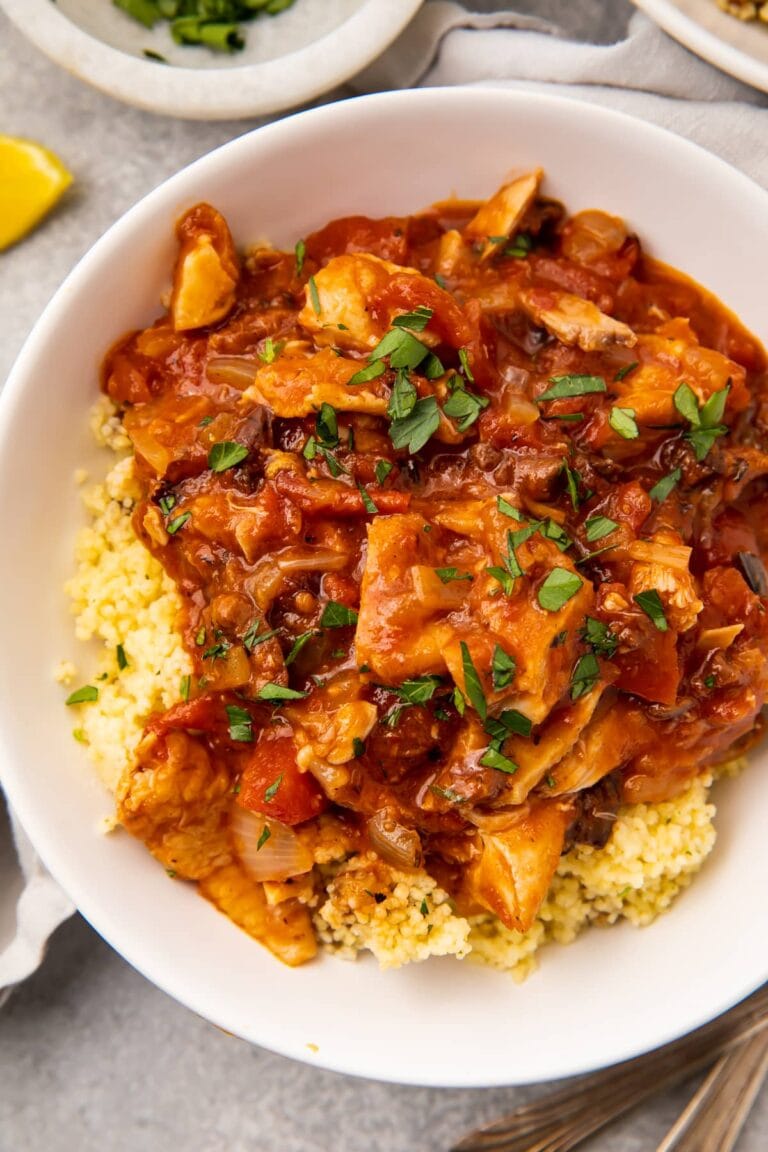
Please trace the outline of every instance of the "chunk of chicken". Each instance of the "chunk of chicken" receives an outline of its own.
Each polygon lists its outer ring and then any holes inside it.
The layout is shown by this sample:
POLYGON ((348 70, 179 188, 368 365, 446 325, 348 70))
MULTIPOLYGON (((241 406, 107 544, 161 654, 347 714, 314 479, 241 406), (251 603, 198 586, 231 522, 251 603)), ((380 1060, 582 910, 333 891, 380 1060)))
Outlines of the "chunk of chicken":
POLYGON ((166 868, 187 879, 200 879, 232 860, 227 814, 231 801, 232 780, 228 771, 219 763, 212 762, 204 746, 185 732, 173 729, 161 740, 153 735, 146 736, 139 748, 136 762, 125 771, 118 786, 116 797, 118 820, 132 835, 145 842, 150 851, 166 868))
POLYGON ((652 733, 644 713, 635 705, 620 699, 598 709, 590 722, 582 731, 572 749, 549 773, 552 778, 550 790, 552 796, 586 789, 642 751, 652 733))
POLYGON ((621 380, 612 384, 611 390, 619 395, 619 404, 633 409, 638 424, 648 426, 662 426, 683 422, 674 405, 674 394, 683 379, 688 383, 702 404, 715 392, 722 390, 730 380, 731 385, 728 398, 728 411, 733 412, 743 410, 749 398, 745 382, 746 375, 743 367, 716 351, 700 347, 687 321, 674 321, 665 327, 669 334, 639 334, 634 351, 639 366, 621 380))
POLYGON ((570 804, 561 802, 541 801, 524 808, 513 824, 505 832, 481 833, 482 851, 467 873, 467 888, 471 898, 497 916, 510 929, 525 931, 531 926, 549 888, 561 854, 566 830, 571 817, 570 804))
POLYGON ((669 627, 679 632, 685 632, 694 626, 703 608, 703 603, 699 598, 694 578, 688 567, 691 550, 685 547, 677 533, 667 530, 655 533, 646 541, 636 541, 629 550, 636 559, 632 566, 629 587, 633 598, 644 592, 655 590, 659 594, 669 627))
POLYGON ((536 742, 522 737, 512 737, 505 743, 504 752, 518 767, 518 771, 507 778, 504 789, 496 799, 497 806, 522 804, 532 789, 538 785, 551 770, 574 746, 593 716, 606 686, 601 683, 574 703, 561 710, 548 721, 536 742))
POLYGON ((296 898, 283 900, 270 907, 262 883, 252 880, 238 864, 230 864, 209 874, 200 884, 200 892, 231 920, 255 939, 266 946, 279 959, 290 966, 298 966, 313 958, 318 950, 310 914, 306 906, 296 898))
POLYGON ((318 411, 323 403, 328 403, 339 411, 363 413, 379 416, 386 412, 388 400, 384 390, 373 381, 370 385, 355 385, 348 388, 348 382, 364 365, 356 361, 337 356, 329 349, 323 349, 312 356, 283 355, 271 364, 264 365, 256 374, 253 383, 244 393, 246 401, 265 405, 277 416, 287 418, 304 417, 318 411))
POLYGON ((216 210, 205 204, 199 204, 185 215, 176 227, 181 246, 174 272, 170 310, 175 331, 184 331, 211 325, 223 319, 230 311, 234 304, 239 275, 239 265, 230 232, 224 219, 216 210))
POLYGON ((306 288, 306 302, 298 317, 299 323, 314 335, 315 343, 369 351, 375 347, 389 327, 390 318, 387 314, 374 317, 369 306, 371 298, 382 293, 393 277, 406 275, 421 276, 415 269, 400 266, 365 253, 336 256, 314 276, 318 307, 316 311, 311 285, 306 288))
POLYGON ((514 233, 537 194, 543 175, 542 169, 536 169, 505 184, 485 202, 465 228, 464 235, 471 240, 483 242, 482 260, 487 259, 498 247, 489 237, 508 237, 514 233))
POLYGON ((600 351, 615 345, 633 347, 637 341, 637 336, 629 326, 601 312, 596 305, 578 296, 552 289, 538 287, 521 291, 518 296, 519 303, 531 319, 537 324, 544 327, 561 342, 570 346, 577 346, 586 351, 600 351))

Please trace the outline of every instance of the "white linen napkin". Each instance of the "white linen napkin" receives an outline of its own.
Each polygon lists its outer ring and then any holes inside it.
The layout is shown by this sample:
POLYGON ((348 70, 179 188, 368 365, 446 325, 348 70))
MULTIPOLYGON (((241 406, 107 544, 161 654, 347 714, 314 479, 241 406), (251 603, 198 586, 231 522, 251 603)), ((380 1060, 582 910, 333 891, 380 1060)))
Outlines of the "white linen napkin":
MULTIPOLYGON (((612 45, 597 45, 564 39, 555 27, 533 16, 514 12, 486 14, 471 11, 474 1, 429 0, 397 42, 353 83, 358 92, 425 85, 488 84, 557 91, 625 111, 667 127, 717 153, 768 188, 768 98, 702 62, 637 13, 631 20, 627 39, 612 45)), ((48 936, 73 910, 72 903, 45 871, 19 826, 14 827, 15 852, 3 852, 3 828, 0 820, 0 1006, 10 987, 27 977, 40 963, 48 936)))

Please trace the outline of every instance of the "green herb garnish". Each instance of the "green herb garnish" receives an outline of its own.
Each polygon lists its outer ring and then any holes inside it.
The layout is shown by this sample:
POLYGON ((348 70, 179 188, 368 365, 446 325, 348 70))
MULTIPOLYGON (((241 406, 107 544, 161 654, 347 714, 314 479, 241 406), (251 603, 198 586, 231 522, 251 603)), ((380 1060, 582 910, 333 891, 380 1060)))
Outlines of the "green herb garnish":
POLYGON ((227 705, 225 709, 228 717, 230 738, 236 742, 252 742, 253 737, 252 726, 252 717, 248 711, 236 705, 227 705))
POLYGON ((553 400, 573 397, 596 393, 603 393, 607 391, 607 386, 603 377, 586 375, 559 375, 549 379, 550 386, 546 391, 536 398, 537 403, 553 400))
POLYGON ((277 701, 303 699, 309 694, 305 691, 298 691, 278 684, 273 682, 268 682, 261 687, 257 694, 257 698, 266 701, 277 701))
POLYGON ((208 466, 214 473, 220 473, 241 463, 248 457, 248 449, 234 441, 222 441, 212 444, 208 454, 208 466))
POLYGON ((682 474, 681 469, 678 467, 663 477, 650 489, 649 494, 652 500, 661 503, 667 498, 680 481, 682 474))
POLYGON ((296 276, 300 277, 303 271, 304 264, 306 253, 306 245, 304 239, 300 239, 296 244, 294 249, 295 257, 295 268, 296 276))
POLYGON ((457 581, 473 581, 473 576, 469 573, 460 571, 455 567, 446 567, 444 568, 435 568, 434 571, 443 584, 447 584, 457 581))
POLYGON ((121 671, 128 667, 129 662, 126 655, 124 647, 122 644, 117 644, 116 649, 116 659, 119 671, 121 671))
POLYGON ((593 653, 587 653, 579 659, 574 669, 571 680, 571 699, 575 701, 592 690, 600 678, 600 671, 597 659, 593 653))
POLYGON ((382 459, 377 461, 375 468, 375 477, 378 484, 382 486, 393 469, 393 464, 387 460, 382 459))
POLYGON ((411 330, 421 332, 426 328, 433 315, 433 310, 424 306, 417 306, 413 311, 402 314, 394 318, 391 323, 393 327, 411 330))
POLYGON ((94 702, 98 700, 99 695, 99 691, 97 687, 93 685, 85 685, 70 694, 64 702, 68 706, 89 702, 94 702))
POLYGON ((386 366, 382 360, 377 360, 372 362, 354 374, 347 382, 347 386, 357 386, 368 382, 382 375, 386 370, 386 366))
POLYGON ((587 519, 585 523, 585 531, 586 537, 589 542, 595 542, 614 532, 619 527, 618 523, 603 515, 597 515, 587 519))
POLYGON ((191 518, 191 513, 187 511, 174 518, 171 522, 167 524, 166 529, 169 535, 175 535, 191 518))
POLYGON ((612 429, 620 436, 625 439, 635 439, 639 437, 639 430, 635 418, 635 409, 613 406, 610 411, 609 416, 609 423, 612 429))
POLYGON ((271 803, 278 791, 283 780, 283 774, 280 774, 265 791, 264 796, 264 801, 267 803, 271 803))
POLYGON ((491 745, 480 759, 480 764, 503 772, 510 775, 518 772, 518 766, 495 747, 491 745))
POLYGON ((659 631, 664 632, 668 631, 668 625, 659 593, 655 588, 634 595, 633 600, 649 618, 659 631))
POLYGON ((583 581, 577 574, 560 567, 554 567, 549 573, 538 589, 537 598, 539 605, 546 610, 552 612, 559 611, 582 587, 583 581))
POLYGON ((440 420, 437 400, 433 395, 416 401, 410 413, 403 418, 392 420, 389 432, 391 441, 396 449, 407 448, 411 454, 417 453, 438 429, 440 420))
POLYGON ((467 644, 461 640, 460 645, 466 696, 483 721, 487 718, 487 704, 480 678, 475 667, 467 644))
POLYGON ((257 842, 257 851, 260 851, 267 842, 271 835, 271 831, 266 822, 257 842))
POLYGON ((684 436, 692 444, 697 462, 703 461, 712 447, 715 440, 728 432, 728 426, 722 423, 731 383, 730 379, 724 388, 712 394, 703 406, 699 406, 696 395, 687 383, 681 383, 674 394, 674 403, 677 410, 690 424, 690 429, 684 436))
POLYGON ((498 692, 509 686, 516 672, 516 660, 507 654, 500 645, 496 644, 493 654, 491 667, 493 688, 498 692))
POLYGON ((345 605, 330 599, 325 606, 319 623, 321 628, 336 628, 356 625, 358 620, 358 613, 345 605))

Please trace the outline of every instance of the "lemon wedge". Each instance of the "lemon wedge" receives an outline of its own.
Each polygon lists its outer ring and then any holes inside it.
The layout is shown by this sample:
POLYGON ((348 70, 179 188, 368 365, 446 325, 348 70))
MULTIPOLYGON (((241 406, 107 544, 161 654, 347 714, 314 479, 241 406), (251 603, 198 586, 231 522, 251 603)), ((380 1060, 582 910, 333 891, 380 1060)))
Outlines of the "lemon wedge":
POLYGON ((72 181, 72 176, 56 155, 38 143, 24 139, 0 135, 0 251, 17 242, 30 232, 53 207, 72 181))

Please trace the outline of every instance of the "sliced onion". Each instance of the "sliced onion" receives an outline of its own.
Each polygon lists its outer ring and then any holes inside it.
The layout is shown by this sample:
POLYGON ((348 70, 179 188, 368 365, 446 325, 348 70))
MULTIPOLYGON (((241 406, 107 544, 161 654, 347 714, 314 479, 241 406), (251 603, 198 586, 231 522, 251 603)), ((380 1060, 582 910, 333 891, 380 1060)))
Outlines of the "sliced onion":
POLYGON ((417 832, 402 825, 384 811, 379 811, 366 823, 372 846, 379 856, 394 867, 410 869, 418 867, 421 861, 421 842, 417 832))
POLYGON ((525 426, 531 425, 539 419, 540 415, 538 407, 527 398, 511 387, 505 387, 500 398, 500 406, 503 411, 510 416, 515 423, 525 426))
POLYGON ((744 629, 744 623, 703 630, 697 642, 697 647, 706 650, 725 649, 729 648, 744 629))
POLYGON ((234 357, 220 357, 210 360, 206 367, 206 374, 209 381, 215 384, 224 384, 242 391, 252 384, 261 365, 258 361, 243 357, 234 357))
POLYGON ((312 855, 301 842, 293 829, 281 823, 235 805, 230 825, 237 854, 243 867, 255 881, 283 881, 311 870, 313 863, 312 855), (267 838, 263 839, 266 829, 270 832, 267 838))
POLYGON ((280 572, 332 571, 339 570, 345 567, 349 561, 349 555, 325 548, 316 548, 312 550, 290 549, 278 554, 275 558, 275 562, 280 572))

